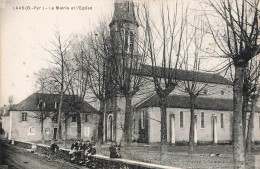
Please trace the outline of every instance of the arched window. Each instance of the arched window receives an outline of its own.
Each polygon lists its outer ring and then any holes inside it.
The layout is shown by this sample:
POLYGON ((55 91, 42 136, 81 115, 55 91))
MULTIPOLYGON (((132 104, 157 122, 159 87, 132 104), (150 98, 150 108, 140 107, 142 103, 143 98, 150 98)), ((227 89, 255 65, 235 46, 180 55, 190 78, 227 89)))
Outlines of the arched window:
POLYGON ((124 38, 125 42, 125 48, 127 51, 128 46, 128 42, 129 30, 126 29, 125 32, 125 40, 124 38))
POLYGON ((130 53, 133 53, 134 45, 134 34, 132 30, 130 32, 130 43, 129 47, 130 53))
POLYGON ((201 128, 205 128, 204 116, 204 112, 201 112, 201 128))
POLYGON ((126 9, 129 13, 130 9, 130 2, 128 1, 126 1, 126 9))
POLYGON ((184 124, 184 120, 183 113, 181 110, 180 115, 180 128, 183 128, 184 124))

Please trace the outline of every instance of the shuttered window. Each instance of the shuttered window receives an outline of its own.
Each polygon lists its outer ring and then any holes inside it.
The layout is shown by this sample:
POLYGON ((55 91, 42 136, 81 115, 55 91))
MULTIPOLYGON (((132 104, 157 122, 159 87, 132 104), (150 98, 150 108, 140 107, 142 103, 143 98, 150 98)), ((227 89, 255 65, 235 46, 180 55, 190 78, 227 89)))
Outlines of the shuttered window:
POLYGON ((20 120, 24 121, 27 121, 27 113, 26 112, 22 112, 22 119, 20 120))

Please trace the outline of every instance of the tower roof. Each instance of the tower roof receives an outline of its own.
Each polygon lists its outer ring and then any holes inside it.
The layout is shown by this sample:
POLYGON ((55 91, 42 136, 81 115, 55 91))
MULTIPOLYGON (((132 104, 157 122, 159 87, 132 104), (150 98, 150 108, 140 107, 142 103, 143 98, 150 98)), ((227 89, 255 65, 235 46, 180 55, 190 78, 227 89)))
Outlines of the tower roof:
POLYGON ((133 0, 115 0, 114 5, 114 12, 112 20, 110 24, 108 25, 112 25, 113 23, 122 21, 127 22, 133 23, 137 25, 138 25, 137 21, 136 20, 134 9, 134 5, 133 0))

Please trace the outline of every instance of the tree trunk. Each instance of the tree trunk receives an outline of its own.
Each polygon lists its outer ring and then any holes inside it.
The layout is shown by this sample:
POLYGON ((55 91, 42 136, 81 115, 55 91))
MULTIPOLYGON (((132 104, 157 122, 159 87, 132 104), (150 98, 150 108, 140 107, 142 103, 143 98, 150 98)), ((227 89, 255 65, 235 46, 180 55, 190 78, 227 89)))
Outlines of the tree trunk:
POLYGON ((256 105, 258 97, 258 95, 254 95, 252 98, 251 110, 248 124, 247 138, 246 141, 246 151, 249 153, 251 153, 253 142, 253 136, 254 120, 254 114, 256 110, 257 105, 256 107, 256 105))
POLYGON ((104 121, 104 112, 106 111, 106 107, 105 103, 107 103, 103 100, 100 100, 100 114, 98 128, 98 134, 97 149, 97 153, 99 153, 100 155, 101 151, 101 145, 103 142, 104 121))
POLYGON ((167 124, 166 126, 167 122, 166 119, 167 113, 166 109, 167 105, 167 96, 163 97, 160 98, 160 102, 161 118, 161 156, 163 155, 166 150, 167 138, 167 124))
POLYGON ((194 148, 194 135, 195 119, 195 115, 194 111, 195 107, 195 96, 192 94, 190 94, 190 124, 189 139, 189 151, 192 152, 193 152, 194 148))
POLYGON ((65 123, 64 121, 65 127, 64 125, 65 129, 65 133, 64 146, 66 149, 67 139, 67 133, 68 123, 67 125, 68 121, 68 118, 65 118, 65 123))
POLYGON ((63 92, 61 92, 60 96, 60 100, 58 114, 58 140, 62 140, 62 129, 61 118, 62 110, 63 96, 63 92))
POLYGON ((233 90, 233 135, 234 133, 233 140, 233 152, 234 168, 237 169, 245 169, 245 165, 244 140, 243 134, 242 115, 242 108, 243 100, 242 102, 243 90, 243 78, 245 67, 236 65, 235 70, 235 74, 233 90))
POLYGON ((124 136, 125 142, 129 144, 130 143, 132 142, 132 123, 133 119, 132 108, 132 96, 130 95, 126 95, 125 98, 126 103, 124 104, 126 104, 125 108, 125 112, 124 127, 124 136))
POLYGON ((113 125, 112 129, 113 127, 112 131, 113 129, 112 141, 115 141, 116 143, 117 139, 117 98, 116 96, 112 98, 113 115, 113 125))
POLYGON ((103 143, 103 139, 104 123, 104 113, 106 110, 106 108, 105 101, 100 100, 100 112, 101 114, 99 119, 98 132, 98 141, 101 145, 103 143))
POLYGON ((81 139, 81 112, 79 111, 78 110, 76 116, 77 114, 77 139, 81 139))
POLYGON ((248 105, 249 97, 247 93, 249 92, 247 90, 244 86, 243 95, 243 99, 242 114, 242 118, 243 132, 243 136, 245 141, 246 139, 246 131, 247 125, 246 127, 247 117, 248 105))
POLYGON ((44 143, 44 113, 45 112, 41 111, 41 142, 44 143))

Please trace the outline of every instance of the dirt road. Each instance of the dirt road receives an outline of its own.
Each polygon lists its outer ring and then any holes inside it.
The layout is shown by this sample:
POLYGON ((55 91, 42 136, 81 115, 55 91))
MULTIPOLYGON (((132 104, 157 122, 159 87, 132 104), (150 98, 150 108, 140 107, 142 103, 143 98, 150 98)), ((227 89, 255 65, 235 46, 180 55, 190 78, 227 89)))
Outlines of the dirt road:
POLYGON ((84 169, 88 169, 85 167, 78 166, 62 160, 48 162, 47 159, 42 156, 32 153, 31 153, 24 149, 5 143, 4 142, 0 140, 0 159, 1 164, 0 165, 4 164, 9 166, 9 169, 84 169))

